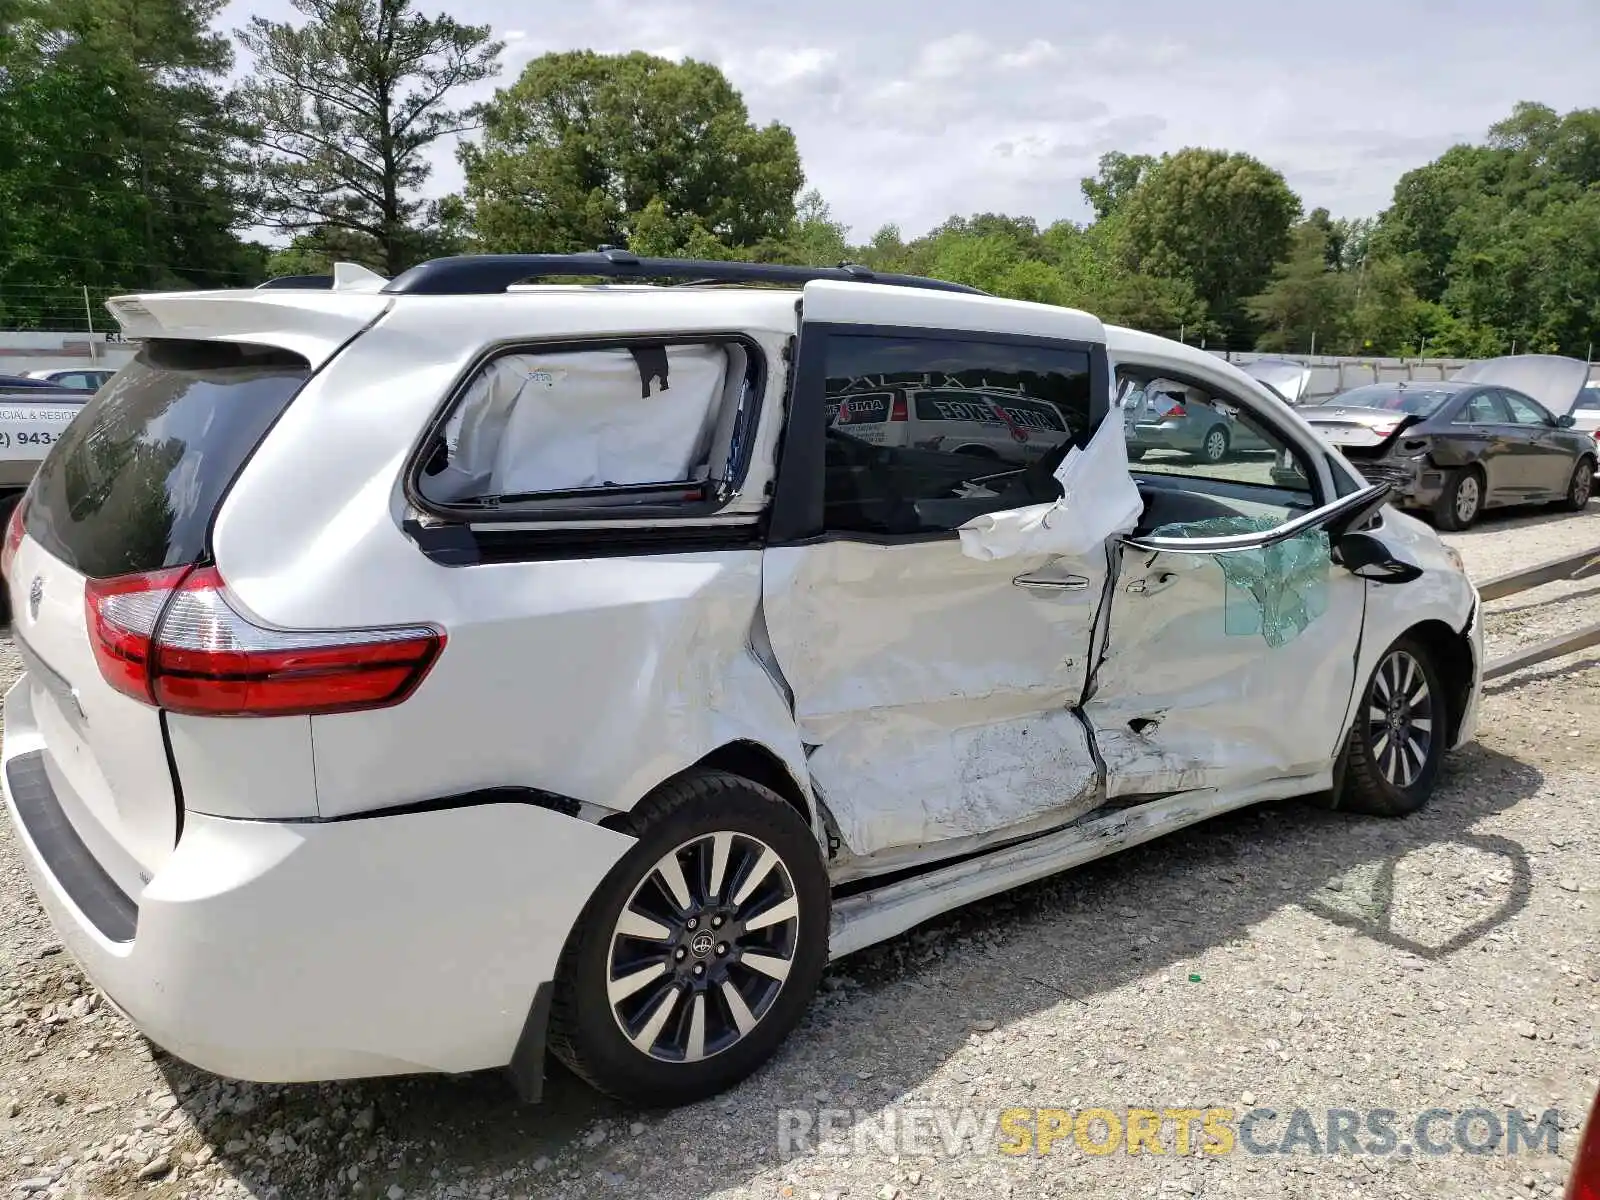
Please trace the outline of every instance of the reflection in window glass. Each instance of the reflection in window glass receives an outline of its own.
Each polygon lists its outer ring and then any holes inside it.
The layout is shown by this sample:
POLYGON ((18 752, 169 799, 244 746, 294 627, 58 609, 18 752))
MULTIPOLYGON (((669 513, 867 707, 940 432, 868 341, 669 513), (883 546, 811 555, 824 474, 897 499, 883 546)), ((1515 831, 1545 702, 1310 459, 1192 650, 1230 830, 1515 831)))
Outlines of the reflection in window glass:
POLYGON ((825 412, 827 421, 825 519, 829 529, 894 535, 953 530, 979 514, 1058 496, 1052 473, 1072 444, 1085 444, 1091 431, 1090 359, 1084 351, 948 339, 834 334, 828 341, 825 412))
POLYGON ((1136 474, 1180 475, 1309 494, 1312 490, 1308 470, 1296 451, 1235 403, 1188 383, 1159 379, 1141 381, 1124 395, 1123 418, 1130 461, 1136 474))

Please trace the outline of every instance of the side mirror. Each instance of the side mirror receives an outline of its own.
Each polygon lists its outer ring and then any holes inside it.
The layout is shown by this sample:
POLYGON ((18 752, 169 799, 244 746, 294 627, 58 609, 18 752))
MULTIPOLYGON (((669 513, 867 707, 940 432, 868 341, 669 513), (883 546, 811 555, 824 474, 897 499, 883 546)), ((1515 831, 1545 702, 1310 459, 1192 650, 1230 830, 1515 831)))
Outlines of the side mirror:
POLYGON ((1348 532, 1339 537, 1335 550, 1334 559, 1347 570, 1358 577, 1384 583, 1403 583, 1413 581, 1422 575, 1422 570, 1414 564, 1398 559, 1378 537, 1366 532, 1348 532))
POLYGON ((1575 417, 1570 414, 1564 414, 1556 418, 1556 426, 1559 428, 1570 428, 1574 426, 1576 422, 1575 417))

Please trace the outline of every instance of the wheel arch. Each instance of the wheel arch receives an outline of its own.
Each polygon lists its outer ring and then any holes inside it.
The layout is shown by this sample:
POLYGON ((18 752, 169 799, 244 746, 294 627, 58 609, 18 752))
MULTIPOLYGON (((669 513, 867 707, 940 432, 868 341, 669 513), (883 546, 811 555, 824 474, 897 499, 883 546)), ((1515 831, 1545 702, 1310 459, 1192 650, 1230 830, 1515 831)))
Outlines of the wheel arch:
MULTIPOLYGON (((658 788, 690 774, 707 771, 725 771, 767 788, 775 793, 797 812, 815 834, 820 826, 809 790, 803 786, 780 755, 767 746, 750 739, 737 739, 719 746, 659 783, 658 788)), ((619 812, 604 818, 600 824, 623 823, 628 814, 619 812)))
POLYGON ((1471 641, 1466 633, 1454 630, 1442 620, 1429 619, 1409 627, 1400 637, 1414 639, 1427 651, 1445 687, 1449 722, 1449 736, 1446 746, 1453 744, 1457 737, 1470 699, 1475 673, 1474 653, 1471 641))

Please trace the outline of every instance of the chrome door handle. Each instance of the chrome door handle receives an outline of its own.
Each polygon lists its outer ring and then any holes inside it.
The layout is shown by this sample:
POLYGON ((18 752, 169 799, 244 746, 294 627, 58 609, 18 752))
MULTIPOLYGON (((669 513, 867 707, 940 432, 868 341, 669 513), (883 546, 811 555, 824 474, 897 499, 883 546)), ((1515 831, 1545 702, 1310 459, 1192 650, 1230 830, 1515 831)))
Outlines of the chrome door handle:
POLYGON ((1043 577, 1024 574, 1014 577, 1013 583, 1018 586, 1031 589, 1062 591, 1083 591, 1089 589, 1090 581, 1087 577, 1073 575, 1054 577, 1043 577))
POLYGON ((1177 572, 1163 571, 1152 576, 1136 579, 1127 585, 1126 591, 1137 594, 1150 595, 1166 589, 1178 581, 1178 576, 1177 572))

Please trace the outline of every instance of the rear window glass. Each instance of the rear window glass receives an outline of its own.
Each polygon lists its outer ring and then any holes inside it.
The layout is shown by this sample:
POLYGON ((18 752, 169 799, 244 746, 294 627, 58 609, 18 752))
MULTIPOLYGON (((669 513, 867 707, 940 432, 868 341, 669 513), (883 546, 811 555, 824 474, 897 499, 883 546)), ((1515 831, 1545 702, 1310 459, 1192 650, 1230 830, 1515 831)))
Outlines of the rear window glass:
POLYGON ((187 564, 203 556, 210 521, 225 491, 245 461, 312 372, 305 359, 277 348, 231 343, 161 340, 146 342, 135 359, 89 401, 44 460, 32 486, 26 529, 47 551, 89 577, 102 578, 187 564))
POLYGON ((1450 399, 1459 394, 1458 390, 1420 387, 1401 387, 1396 385, 1376 384, 1356 388, 1322 401, 1323 406, 1336 407, 1357 407, 1400 412, 1413 415, 1428 416, 1439 410, 1450 399))

